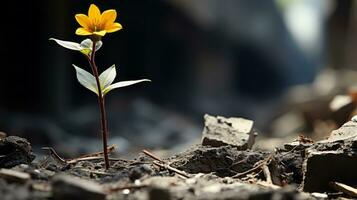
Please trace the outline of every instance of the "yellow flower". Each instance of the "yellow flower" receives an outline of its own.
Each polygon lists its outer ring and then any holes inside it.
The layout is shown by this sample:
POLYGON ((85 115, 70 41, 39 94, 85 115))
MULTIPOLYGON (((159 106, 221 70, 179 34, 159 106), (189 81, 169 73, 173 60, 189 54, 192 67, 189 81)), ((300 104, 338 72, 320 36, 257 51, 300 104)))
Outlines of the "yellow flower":
POLYGON ((78 28, 76 31, 76 35, 88 36, 90 35, 103 36, 107 33, 111 33, 119 30, 123 28, 122 27, 121 24, 115 22, 115 20, 117 16, 116 10, 112 9, 104 11, 102 14, 97 6, 93 4, 91 4, 88 11, 88 16, 84 14, 76 14, 75 17, 77 21, 82 27, 78 28))

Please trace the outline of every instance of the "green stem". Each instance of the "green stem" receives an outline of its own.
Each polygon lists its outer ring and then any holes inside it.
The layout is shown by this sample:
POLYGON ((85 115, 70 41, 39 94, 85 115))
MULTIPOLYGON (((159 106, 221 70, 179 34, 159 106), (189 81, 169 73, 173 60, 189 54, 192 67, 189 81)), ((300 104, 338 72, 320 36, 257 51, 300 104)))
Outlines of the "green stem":
POLYGON ((109 162, 107 145, 108 133, 107 123, 105 105, 105 100, 103 94, 102 96, 101 84, 100 86, 99 75, 98 70, 95 61, 95 57, 96 41, 93 41, 91 56, 87 58, 89 62, 98 87, 98 102, 100 110, 101 129, 103 146, 104 159, 105 163, 105 168, 108 169, 109 167, 109 162))

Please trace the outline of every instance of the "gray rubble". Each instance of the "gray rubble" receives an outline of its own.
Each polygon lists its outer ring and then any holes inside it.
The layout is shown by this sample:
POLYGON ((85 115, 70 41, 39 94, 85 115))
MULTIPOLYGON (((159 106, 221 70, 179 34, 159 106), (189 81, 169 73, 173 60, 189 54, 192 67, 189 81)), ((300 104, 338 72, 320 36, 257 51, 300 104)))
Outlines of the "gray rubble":
POLYGON ((53 198, 56 200, 64 200, 62 199, 71 200, 85 199, 96 200, 103 200, 107 197, 103 190, 103 187, 97 183, 92 181, 87 180, 72 176, 64 175, 59 175, 55 177, 54 178, 52 182, 52 190, 53 198))
POLYGON ((216 147, 228 145, 234 146, 241 150, 245 150, 252 147, 254 140, 255 135, 252 130, 253 128, 253 121, 241 118, 225 118, 221 116, 214 117, 207 114, 204 117, 204 127, 202 137, 202 145, 216 147))
POLYGON ((172 166, 189 173, 195 174, 196 173, 214 173, 221 177, 234 175, 236 173, 240 173, 253 168, 255 164, 259 161, 264 159, 269 154, 268 152, 252 151, 240 151, 236 148, 228 145, 219 147, 215 147, 196 145, 189 148, 185 151, 181 153, 177 154, 169 159, 172 166))
POLYGON ((154 199, 177 200, 181 199, 190 200, 219 200, 232 199, 236 200, 255 199, 298 199, 302 200, 307 199, 313 199, 310 195, 298 192, 294 187, 286 187, 277 189, 273 189, 253 183, 245 183, 229 177, 221 178, 211 174, 204 174, 200 173, 191 178, 185 180, 178 177, 150 177, 142 183, 150 185, 147 192, 144 190, 134 192, 134 196, 141 197, 136 199, 147 199, 151 200, 154 199), (146 192, 149 195, 145 195, 146 192))
POLYGON ((26 139, 15 136, 10 136, 0 139, 0 168, 10 168, 20 164, 29 164, 34 160, 35 156, 32 151, 30 144, 26 139))
MULTIPOLYGON (((159 156, 153 164, 153 157, 143 153, 133 160, 118 159, 109 170, 104 170, 102 160, 90 161, 81 161, 65 167, 45 167, 49 164, 57 165, 49 159, 46 164, 22 164, 12 168, 0 170, 0 197, 4 196, 20 199, 92 199, 104 200, 127 199, 150 200, 158 199, 167 200, 187 200, 264 199, 294 199, 298 200, 326 198, 337 198, 343 195, 351 197, 353 186, 357 185, 357 165, 357 122, 351 121, 331 133, 330 137, 325 140, 314 142, 308 138, 302 136, 281 148, 274 151, 262 151, 254 149, 250 149, 253 123, 248 120, 233 118, 214 117, 206 115, 206 119, 203 138, 210 138, 209 143, 193 145, 184 151, 167 158, 159 156), (331 187, 331 181, 346 191, 337 193, 336 188, 331 187), (182 176, 176 171, 183 171, 190 176, 182 176), (12 189, 17 187, 20 193, 12 195, 16 189, 12 189), (165 164, 156 165, 159 161, 165 164)), ((8 141, 23 141, 23 139, 12 138, 8 137, 0 141, 13 144, 8 141)), ((21 142, 14 143, 20 146, 21 142)))

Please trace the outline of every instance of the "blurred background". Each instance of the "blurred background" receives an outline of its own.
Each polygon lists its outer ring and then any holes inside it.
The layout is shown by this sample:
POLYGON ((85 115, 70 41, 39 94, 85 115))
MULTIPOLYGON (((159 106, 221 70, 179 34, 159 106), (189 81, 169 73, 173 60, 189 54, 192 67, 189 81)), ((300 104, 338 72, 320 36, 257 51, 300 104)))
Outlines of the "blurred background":
MULTIPOLYGON (((100 150, 99 115, 96 96, 77 82, 72 63, 89 70, 85 59, 76 52, 63 49, 48 39, 52 37, 79 42, 85 38, 73 34, 78 26, 74 18, 77 13, 86 13, 90 4, 95 3, 101 10, 116 9, 118 13, 117 21, 123 25, 123 30, 103 37, 103 48, 96 54, 100 72, 113 64, 117 65, 118 75, 117 80, 127 80, 149 78, 153 82, 120 89, 107 96, 107 108, 111 144, 118 144, 120 154, 142 148, 150 148, 178 150, 200 140, 204 113, 229 117, 242 117, 254 120, 255 126, 262 138, 281 138, 295 137, 301 133, 317 139, 323 138, 333 129, 349 119, 354 112, 353 86, 357 77, 356 69, 357 59, 355 55, 357 48, 357 6, 354 0, 224 0, 154 0, 140 1, 136 0, 78 1, 67 0, 55 1, 36 0, 32 1, 3 1, 1 14, 2 24, 0 92, 0 130, 10 135, 18 135, 28 138, 36 148, 51 146, 68 155, 100 150)), ((262 148, 272 148, 274 143, 262 143, 258 145, 262 148)))

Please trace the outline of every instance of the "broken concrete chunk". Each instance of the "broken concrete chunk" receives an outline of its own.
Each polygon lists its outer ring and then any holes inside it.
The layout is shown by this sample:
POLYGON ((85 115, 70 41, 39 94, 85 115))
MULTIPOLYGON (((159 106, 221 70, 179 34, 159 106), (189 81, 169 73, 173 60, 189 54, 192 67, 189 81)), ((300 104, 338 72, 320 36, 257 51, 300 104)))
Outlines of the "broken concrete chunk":
POLYGON ((357 140, 357 123, 350 121, 345 124, 340 128, 332 132, 331 136, 327 139, 316 143, 305 151, 305 160, 303 164, 303 182, 301 186, 305 192, 320 192, 331 191, 331 187, 329 187, 329 182, 336 181, 352 185, 357 185, 357 175, 356 171, 357 167, 357 150, 356 146, 357 140))
POLYGON ((95 182, 78 178, 76 177, 65 175, 59 175, 53 179, 52 186, 53 197, 55 200, 72 199, 84 199, 99 200, 103 200, 107 197, 106 196, 101 185, 100 185, 95 182))
POLYGON ((357 167, 357 155, 352 156, 338 151, 328 151, 322 152, 314 151, 310 151, 303 165, 304 174, 304 178, 302 186, 304 191, 311 192, 320 192, 331 191, 331 188, 329 186, 329 182, 334 181, 338 181, 346 183, 353 185, 357 184, 357 175, 356 171, 357 167))
POLYGON ((336 130, 332 131, 330 137, 326 140, 320 142, 331 142, 345 140, 356 140, 357 142, 357 122, 353 121, 346 122, 343 126, 336 130))
POLYGON ((6 180, 8 182, 20 183, 24 183, 28 181, 30 178, 30 174, 24 172, 20 172, 15 170, 5 169, 0 169, 0 178, 2 178, 6 180))
POLYGON ((205 123, 202 138, 202 145, 207 146, 218 147, 227 145, 231 145, 236 147, 241 150, 245 150, 249 148, 253 145, 254 141, 254 134, 252 133, 253 121, 241 118, 226 118, 219 116, 215 117, 206 114, 204 117, 205 123))
POLYGON ((34 160, 35 156, 32 151, 30 144, 26 139, 15 136, 10 136, 0 140, 0 168, 10 168, 20 164, 29 164, 34 160))

